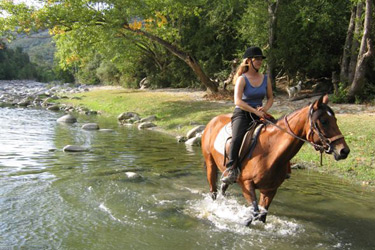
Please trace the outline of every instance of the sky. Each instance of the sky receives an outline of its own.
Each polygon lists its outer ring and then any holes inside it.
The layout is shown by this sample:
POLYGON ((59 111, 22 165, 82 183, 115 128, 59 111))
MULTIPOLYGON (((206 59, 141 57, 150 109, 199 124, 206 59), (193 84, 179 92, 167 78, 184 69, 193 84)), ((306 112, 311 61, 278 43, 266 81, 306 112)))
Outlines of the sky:
POLYGON ((43 5, 41 3, 41 1, 35 0, 13 0, 13 2, 17 3, 21 3, 21 2, 25 3, 30 6, 39 6, 43 5))
MULTIPOLYGON (((42 1, 36 0, 12 0, 13 2, 17 4, 21 3, 25 3, 29 6, 41 7, 42 5, 42 1)), ((0 17, 6 17, 9 15, 6 12, 2 12, 0 9, 0 17)))

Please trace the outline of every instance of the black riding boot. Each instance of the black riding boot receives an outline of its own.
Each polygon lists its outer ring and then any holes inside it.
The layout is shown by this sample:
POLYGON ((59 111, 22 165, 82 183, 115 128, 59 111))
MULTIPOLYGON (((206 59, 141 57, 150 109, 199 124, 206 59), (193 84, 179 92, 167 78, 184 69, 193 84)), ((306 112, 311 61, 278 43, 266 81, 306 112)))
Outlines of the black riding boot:
POLYGON ((236 164, 235 164, 232 162, 228 162, 228 163, 226 166, 226 170, 224 171, 224 175, 221 179, 222 182, 226 184, 230 184, 235 183, 240 173, 240 171, 236 164), (226 175, 225 174, 226 172, 226 175))

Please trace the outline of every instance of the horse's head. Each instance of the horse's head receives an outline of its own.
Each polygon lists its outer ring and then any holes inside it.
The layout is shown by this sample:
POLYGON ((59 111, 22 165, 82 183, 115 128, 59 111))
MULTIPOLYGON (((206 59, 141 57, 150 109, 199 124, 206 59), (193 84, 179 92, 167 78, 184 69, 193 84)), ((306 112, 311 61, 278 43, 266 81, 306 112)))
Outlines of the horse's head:
POLYGON ((318 145, 314 147, 318 150, 324 151, 329 154, 333 153, 336 160, 346 159, 350 151, 350 150, 337 124, 337 120, 333 111, 328 105, 328 95, 325 95, 311 105, 309 113, 309 119, 310 123, 309 130, 307 134, 307 139, 311 142, 318 145))

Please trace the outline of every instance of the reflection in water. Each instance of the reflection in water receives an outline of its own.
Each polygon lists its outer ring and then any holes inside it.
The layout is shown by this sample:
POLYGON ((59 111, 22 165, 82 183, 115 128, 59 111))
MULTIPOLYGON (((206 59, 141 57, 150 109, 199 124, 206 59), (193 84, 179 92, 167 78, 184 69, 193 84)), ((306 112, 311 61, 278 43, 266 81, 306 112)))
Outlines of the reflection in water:
POLYGON ((172 138, 152 131, 139 131, 135 128, 119 127, 115 121, 101 117, 78 117, 79 124, 68 125, 55 123, 62 114, 40 110, 18 109, 0 109, 0 142, 2 146, 0 150, 0 247, 84 249, 250 249, 371 249, 375 244, 372 232, 375 226, 374 202, 372 193, 332 177, 309 171, 294 171, 291 179, 282 185, 270 209, 266 224, 257 223, 248 228, 242 225, 249 210, 238 186, 231 186, 227 197, 212 201, 209 197, 200 148, 186 148, 184 144, 179 144, 172 138), (86 131, 81 129, 82 123, 97 122, 101 128, 111 128, 114 132, 86 131), (61 148, 69 144, 88 147, 90 151, 81 153, 64 153, 61 148), (126 172, 137 172, 142 178, 128 179, 126 172))

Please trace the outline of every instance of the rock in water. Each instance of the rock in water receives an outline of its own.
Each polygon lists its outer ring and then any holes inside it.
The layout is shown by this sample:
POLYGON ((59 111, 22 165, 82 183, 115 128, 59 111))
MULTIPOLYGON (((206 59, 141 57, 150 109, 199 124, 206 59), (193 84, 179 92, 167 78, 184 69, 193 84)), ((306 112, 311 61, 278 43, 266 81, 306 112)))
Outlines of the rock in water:
POLYGON ((82 127, 82 129, 87 130, 99 130, 99 128, 98 124, 94 123, 87 123, 86 125, 85 123, 82 127))
POLYGON ((77 119, 73 116, 70 114, 66 114, 68 115, 63 116, 58 119, 57 118, 57 122, 68 123, 73 123, 77 122, 77 119))
POLYGON ((88 151, 88 149, 80 146, 72 145, 68 145, 64 147, 63 150, 65 152, 81 152, 88 151))

